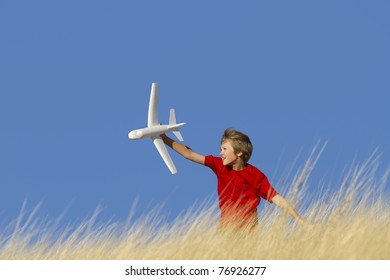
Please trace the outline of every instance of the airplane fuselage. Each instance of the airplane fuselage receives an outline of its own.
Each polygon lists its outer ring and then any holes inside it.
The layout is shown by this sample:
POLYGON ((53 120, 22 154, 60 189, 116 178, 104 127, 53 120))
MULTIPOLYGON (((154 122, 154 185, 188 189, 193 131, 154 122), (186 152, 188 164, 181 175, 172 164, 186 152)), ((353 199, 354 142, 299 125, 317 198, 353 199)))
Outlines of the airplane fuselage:
POLYGON ((172 131, 177 128, 182 126, 186 124, 184 123, 179 123, 181 124, 169 125, 157 125, 152 127, 137 129, 132 131, 128 133, 128 138, 132 140, 138 140, 140 139, 154 137, 159 136, 167 132, 172 131))

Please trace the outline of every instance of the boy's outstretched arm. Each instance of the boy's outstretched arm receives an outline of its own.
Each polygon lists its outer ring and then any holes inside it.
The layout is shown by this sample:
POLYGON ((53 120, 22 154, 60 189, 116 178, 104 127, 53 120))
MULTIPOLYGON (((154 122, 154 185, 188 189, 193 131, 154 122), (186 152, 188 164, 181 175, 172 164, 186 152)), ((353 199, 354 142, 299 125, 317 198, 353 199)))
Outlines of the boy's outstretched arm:
POLYGON ((278 194, 272 198, 272 202, 279 207, 283 209, 288 213, 301 225, 306 225, 306 222, 299 216, 286 199, 282 196, 278 194))
POLYGON ((164 134, 161 137, 166 145, 181 155, 185 158, 197 163, 200 164, 204 165, 205 161, 205 156, 204 156, 193 151, 189 148, 175 141, 164 134))

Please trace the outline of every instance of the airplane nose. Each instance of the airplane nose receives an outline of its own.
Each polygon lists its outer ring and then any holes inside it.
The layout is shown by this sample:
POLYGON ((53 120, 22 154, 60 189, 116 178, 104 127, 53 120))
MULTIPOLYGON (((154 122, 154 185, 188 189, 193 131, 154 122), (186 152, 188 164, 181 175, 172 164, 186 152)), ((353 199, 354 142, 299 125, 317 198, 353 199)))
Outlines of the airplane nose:
POLYGON ((128 134, 128 138, 133 140, 140 139, 142 136, 142 132, 140 131, 134 130, 136 131, 132 131, 128 134))

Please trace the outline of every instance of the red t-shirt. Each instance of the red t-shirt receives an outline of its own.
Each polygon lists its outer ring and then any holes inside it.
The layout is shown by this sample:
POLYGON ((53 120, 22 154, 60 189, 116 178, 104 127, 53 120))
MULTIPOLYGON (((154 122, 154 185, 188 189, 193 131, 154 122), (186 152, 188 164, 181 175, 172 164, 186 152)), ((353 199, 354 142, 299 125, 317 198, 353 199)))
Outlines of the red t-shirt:
POLYGON ((205 157, 205 165, 212 169, 216 175, 218 180, 218 192, 219 204, 221 211, 221 222, 223 223, 225 219, 229 220, 233 215, 235 220, 239 220, 244 222, 257 223, 257 208, 262 198, 272 203, 272 199, 277 193, 273 187, 270 184, 266 176, 258 169, 247 163, 245 169, 237 171, 223 165, 221 158, 210 155, 205 157))

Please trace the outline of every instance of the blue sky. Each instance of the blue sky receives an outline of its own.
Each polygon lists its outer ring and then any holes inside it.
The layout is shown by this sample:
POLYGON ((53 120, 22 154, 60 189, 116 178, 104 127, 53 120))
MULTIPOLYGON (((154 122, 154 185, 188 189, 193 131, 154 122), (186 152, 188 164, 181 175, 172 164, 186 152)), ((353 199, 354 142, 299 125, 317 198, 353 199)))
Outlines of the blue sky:
MULTIPOLYGON (((65 211, 64 222, 79 220, 92 213, 99 204, 104 208, 102 219, 125 220, 136 200, 135 213, 140 215, 163 203, 163 212, 171 218, 216 193, 216 178, 209 169, 187 161, 170 151, 179 173, 172 177, 150 140, 131 141, 126 137, 129 131, 146 125, 151 82, 159 82, 159 117, 161 122, 167 123, 170 108, 175 108, 178 122, 188 122, 181 130, 186 144, 199 153, 218 155, 220 138, 225 128, 232 127, 249 135, 255 148, 250 162, 265 173, 276 188, 284 188, 278 182, 286 181, 288 173, 297 157, 299 167, 319 139, 329 142, 311 178, 313 187, 325 181, 337 186, 344 168, 350 166, 353 160, 364 161, 377 146, 382 153, 382 168, 388 168, 390 161, 389 105, 390 101, 390 22, 388 1, 355 1, 0 1, 0 218, 4 223, 17 216, 26 198, 29 210, 42 201, 39 215, 56 218, 65 211)), ((306 195, 316 197, 316 188, 312 187, 306 195)))

